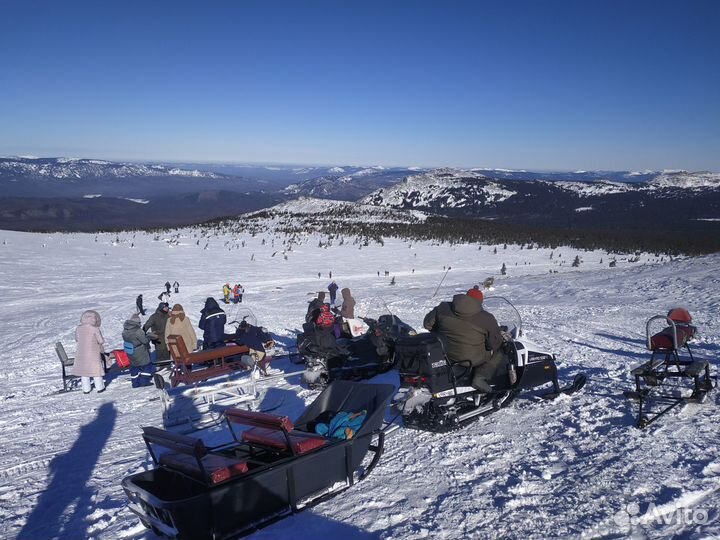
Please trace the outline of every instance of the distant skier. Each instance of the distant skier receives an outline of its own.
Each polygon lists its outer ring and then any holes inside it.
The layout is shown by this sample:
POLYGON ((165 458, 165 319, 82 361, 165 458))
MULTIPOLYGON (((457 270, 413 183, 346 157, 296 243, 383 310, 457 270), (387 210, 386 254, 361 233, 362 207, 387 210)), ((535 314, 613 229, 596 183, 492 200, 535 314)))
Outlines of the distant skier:
POLYGON ((166 291, 162 291, 158 296, 158 300, 162 303, 169 303, 170 296, 170 292, 166 291))
POLYGON ((141 294, 137 296, 136 300, 136 304, 137 312, 141 315, 145 316, 146 313, 143 307, 143 295, 141 294))
POLYGON ((175 293, 179 293, 179 285, 178 281, 175 281, 173 284, 174 291, 175 293))
POLYGON ((165 285, 166 291, 169 295, 171 291, 171 285, 169 281, 166 281, 165 285))
POLYGON ((338 286, 335 281, 333 281, 329 284, 328 289, 330 296, 330 303, 333 307, 334 306, 336 301, 336 295, 338 288, 338 286))
POLYGON ((223 300, 225 304, 229 304, 229 298, 231 291, 231 289, 228 283, 223 284, 223 300))

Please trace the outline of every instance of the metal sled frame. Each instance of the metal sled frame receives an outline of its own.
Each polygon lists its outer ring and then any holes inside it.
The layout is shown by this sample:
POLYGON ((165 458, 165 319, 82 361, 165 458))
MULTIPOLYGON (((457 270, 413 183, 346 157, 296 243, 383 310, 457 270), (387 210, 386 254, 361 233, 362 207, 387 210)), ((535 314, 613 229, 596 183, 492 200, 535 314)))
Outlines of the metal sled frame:
POLYGON ((708 360, 695 360, 688 342, 678 343, 678 324, 668 317, 659 315, 649 319, 646 325, 647 347, 651 352, 650 360, 632 370, 635 381, 635 392, 626 392, 626 396, 638 401, 638 416, 636 427, 643 429, 679 405, 686 402, 699 403, 703 401, 706 394, 716 386, 712 379, 708 360), (653 388, 661 386, 666 379, 691 379, 693 383, 691 395, 687 397, 653 390, 653 388), (652 323, 659 320, 665 321, 671 330, 672 347, 653 347, 650 328, 652 323), (658 403, 661 407, 659 411, 651 410, 650 403, 658 403), (679 350, 686 350, 688 359, 680 357, 679 350))

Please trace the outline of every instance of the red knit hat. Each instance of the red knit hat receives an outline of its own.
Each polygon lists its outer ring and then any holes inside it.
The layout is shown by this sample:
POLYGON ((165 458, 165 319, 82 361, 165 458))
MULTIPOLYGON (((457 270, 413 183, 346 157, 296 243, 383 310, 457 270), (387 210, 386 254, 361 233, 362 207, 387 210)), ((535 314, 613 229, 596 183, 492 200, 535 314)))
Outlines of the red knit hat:
POLYGON ((473 298, 482 302, 484 297, 482 292, 478 289, 472 288, 467 291, 467 295, 473 298))

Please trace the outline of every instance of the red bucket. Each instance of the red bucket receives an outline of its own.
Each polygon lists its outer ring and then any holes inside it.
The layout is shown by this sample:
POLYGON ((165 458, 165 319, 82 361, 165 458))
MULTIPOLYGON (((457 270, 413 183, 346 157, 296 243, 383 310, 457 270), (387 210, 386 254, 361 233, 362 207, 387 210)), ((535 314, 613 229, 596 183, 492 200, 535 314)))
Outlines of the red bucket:
POLYGON ((120 349, 121 350, 115 350, 111 352, 114 356, 116 365, 121 369, 126 369, 130 367, 130 360, 128 354, 124 350, 120 349))

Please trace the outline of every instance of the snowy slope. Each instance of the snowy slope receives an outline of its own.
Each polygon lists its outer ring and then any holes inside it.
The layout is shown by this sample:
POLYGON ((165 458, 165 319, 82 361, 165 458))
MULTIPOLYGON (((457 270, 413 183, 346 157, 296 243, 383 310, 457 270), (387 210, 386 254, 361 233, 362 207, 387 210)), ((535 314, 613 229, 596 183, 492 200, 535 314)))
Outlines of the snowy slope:
MULTIPOLYGON (((494 294, 509 297, 522 313, 529 338, 557 354, 562 379, 586 370, 591 380, 582 394, 550 403, 525 395, 509 407, 451 434, 437 435, 400 429, 386 441, 386 453, 373 474, 344 494, 250 536, 255 539, 338 538, 681 538, 698 539, 720 537, 720 420, 717 391, 702 405, 686 405, 646 432, 633 429, 633 411, 621 394, 632 385, 629 369, 645 359, 643 326, 648 318, 681 303, 690 309, 700 330, 695 354, 717 361, 720 345, 719 255, 663 262, 644 254, 636 264, 619 257, 617 268, 608 268, 609 254, 566 249, 536 250, 471 245, 463 246, 434 245, 385 239, 385 244, 318 246, 321 236, 308 234, 283 257, 273 256, 287 239, 271 231, 272 217, 264 233, 239 237, 187 229, 154 234, 38 234, 0 232, 0 290, 3 325, 0 362, 0 538, 42 538, 155 539, 126 508, 120 479, 151 465, 139 434, 141 425, 160 425, 160 405, 155 388, 132 389, 125 373, 111 381, 105 394, 54 394, 60 385, 59 366, 52 347, 59 340, 73 353, 73 332, 83 309, 98 309, 109 349, 119 346, 122 322, 133 311, 135 296, 143 292, 149 308, 165 281, 179 280, 182 292, 170 301, 182 303, 195 324, 205 296, 219 296, 222 282, 243 283, 246 302, 281 344, 293 343, 312 291, 325 289, 329 270, 340 286, 350 286, 358 302, 358 313, 369 313, 383 300, 395 313, 417 328, 429 308, 491 275, 496 277, 494 294), (696 521, 671 519, 676 506, 691 509, 696 521), (436 297, 431 298, 448 265, 452 266, 436 297), (569 265, 576 254, 584 260, 578 269, 569 265), (508 266, 508 276, 498 275, 503 262, 508 266), (391 288, 385 269, 397 280, 391 288)), ((292 377, 263 390, 260 407, 295 416, 315 395, 292 377)), ((281 360, 277 366, 289 372, 297 368, 281 360)), ((392 371, 382 380, 397 380, 392 371)))

